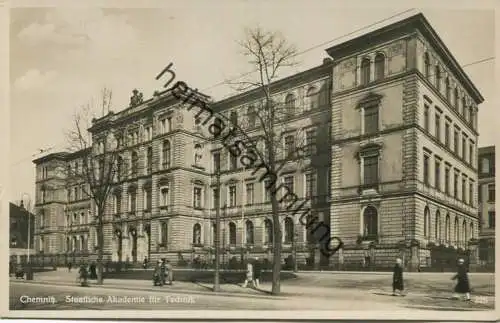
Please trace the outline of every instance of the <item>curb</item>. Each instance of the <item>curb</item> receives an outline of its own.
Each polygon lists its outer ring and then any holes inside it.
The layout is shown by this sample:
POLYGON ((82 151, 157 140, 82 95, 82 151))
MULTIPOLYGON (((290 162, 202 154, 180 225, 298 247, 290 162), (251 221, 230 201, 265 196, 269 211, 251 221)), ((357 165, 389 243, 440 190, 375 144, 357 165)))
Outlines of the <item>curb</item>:
MULTIPOLYGON (((230 297, 251 298, 271 299, 276 300, 286 300, 287 298, 280 296, 275 296, 259 294, 254 294, 234 292, 212 292, 196 291, 184 289, 169 290, 167 289, 162 290, 156 289, 150 289, 142 287, 125 287, 113 285, 102 285, 90 284, 89 287, 96 289, 119 290, 123 290, 144 291, 156 293, 189 294, 230 297)), ((55 286, 76 287, 80 287, 77 283, 73 284, 64 282, 40 281, 30 281, 20 280, 16 281, 14 279, 13 282, 23 284, 29 284, 46 285, 55 286)))

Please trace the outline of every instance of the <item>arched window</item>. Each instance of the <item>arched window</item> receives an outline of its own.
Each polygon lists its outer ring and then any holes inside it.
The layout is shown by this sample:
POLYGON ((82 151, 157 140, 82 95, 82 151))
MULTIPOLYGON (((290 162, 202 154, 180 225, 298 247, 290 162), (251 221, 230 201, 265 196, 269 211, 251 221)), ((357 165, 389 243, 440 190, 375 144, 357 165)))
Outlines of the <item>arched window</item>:
POLYGON ((331 102, 330 95, 330 89, 329 84, 330 83, 326 82, 321 86, 319 93, 319 107, 321 108, 325 108, 330 106, 330 100, 331 102))
POLYGON ((256 126, 256 121, 257 117, 256 113, 255 108, 254 106, 249 106, 247 110, 248 125, 251 129, 252 128, 256 126))
POLYGON ((385 68, 385 58, 384 54, 380 53, 378 53, 375 57, 375 80, 380 80, 384 78, 385 68))
POLYGON ((246 223, 245 227, 246 231, 246 243, 249 244, 254 244, 254 227, 253 223, 249 220, 247 220, 246 223))
POLYGON ((201 243, 201 225, 198 223, 196 223, 193 227, 193 244, 198 245, 202 244, 201 243))
POLYGON ((318 92, 316 88, 317 87, 310 87, 307 92, 306 97, 306 109, 309 110, 313 110, 317 108, 318 106, 318 92))
POLYGON ((426 237, 430 236, 430 229, 429 231, 430 225, 430 211, 428 207, 426 206, 424 210, 424 237, 426 237))
POLYGON ((441 227, 440 214, 439 210, 437 210, 435 216, 435 236, 436 240, 441 238, 441 227))
POLYGON ((372 237, 377 235, 378 233, 378 213, 376 208, 372 206, 367 206, 369 207, 366 207, 363 213, 364 231, 364 235, 368 237, 372 237))
POLYGON ((264 222, 264 235, 265 233, 264 239, 264 243, 272 243, 273 241, 273 225, 271 220, 270 219, 266 219, 264 222))
POLYGON ((445 239, 448 243, 450 240, 451 233, 450 231, 451 229, 450 218, 449 214, 447 214, 445 220, 445 239))
POLYGON ((138 172, 138 155, 136 151, 132 152, 131 161, 131 172, 132 176, 137 176, 138 172))
POLYGON ((437 66, 435 67, 436 81, 436 87, 438 91, 438 93, 441 89, 441 77, 442 79, 441 71, 439 66, 437 66))
POLYGON ((85 250, 86 250, 85 245, 85 240, 84 236, 80 236, 80 247, 82 251, 85 250))
POLYGON ((135 212, 136 210, 137 191, 135 187, 131 186, 128 191, 129 199, 129 204, 128 202, 129 210, 127 211, 131 212, 135 212))
POLYGON ((454 226, 455 238, 454 236, 455 242, 458 242, 460 238, 459 226, 459 222, 457 217, 455 217, 454 226))
POLYGON ((451 91, 449 78, 447 77, 445 82, 446 90, 446 97, 447 101, 451 103, 451 91))
POLYGON ((286 115, 290 117, 294 115, 295 113, 295 96, 291 93, 287 95, 285 99, 285 111, 286 115))
POLYGON ((236 243, 236 227, 235 223, 231 222, 229 224, 229 244, 231 245, 235 245, 236 243))
POLYGON ((459 95, 458 90, 459 89, 455 88, 454 93, 454 107, 458 112, 459 108, 459 95))
POLYGON ((429 78, 431 73, 430 72, 430 58, 428 53, 426 52, 424 55, 424 74, 426 78, 429 78))
POLYGON ((362 60, 361 65, 361 85, 365 85, 369 83, 370 81, 370 59, 366 58, 362 60))
POLYGON ((285 220, 285 243, 292 243, 294 238, 294 226, 293 221, 291 218, 287 217, 285 220))
POLYGON ((168 140, 164 140, 166 141, 163 141, 162 150, 162 157, 163 169, 167 169, 170 168, 171 162, 171 145, 169 141, 168 140))
POLYGON ((71 242, 70 238, 68 236, 66 239, 66 251, 68 252, 72 251, 71 242))
POLYGON ((78 250, 77 239, 74 235, 72 238, 72 250, 76 250, 74 251, 78 250))

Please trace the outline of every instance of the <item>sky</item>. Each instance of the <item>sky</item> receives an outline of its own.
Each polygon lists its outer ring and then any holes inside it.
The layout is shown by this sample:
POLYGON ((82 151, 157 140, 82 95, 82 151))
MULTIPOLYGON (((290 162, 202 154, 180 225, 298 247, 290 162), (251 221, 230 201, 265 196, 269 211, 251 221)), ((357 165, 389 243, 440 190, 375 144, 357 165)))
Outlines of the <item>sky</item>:
MULTIPOLYGON (((281 32, 286 39, 304 53, 298 56, 299 65, 279 75, 283 77, 318 66, 327 55, 325 49, 341 42, 420 12, 424 14, 460 64, 465 65, 495 56, 495 12, 488 10, 415 9, 381 22, 412 7, 368 8, 338 8, 326 1, 287 1, 285 6, 280 1, 211 1, 210 6, 195 0, 162 8, 101 9, 97 8, 11 8, 10 43, 10 172, 11 176, 10 201, 19 200, 24 192, 34 199, 35 171, 32 160, 42 156, 39 149, 50 149, 50 153, 62 150, 65 146, 64 131, 71 127, 72 117, 79 107, 98 97, 101 89, 107 87, 113 91, 113 111, 120 111, 128 105, 132 90, 136 87, 147 99, 157 90, 161 90, 162 82, 155 80, 156 75, 171 62, 178 78, 216 99, 224 98, 234 91, 221 82, 234 78, 252 69, 245 60, 237 42, 242 39, 244 28, 257 26, 281 32)), ((486 99, 479 111, 479 146, 494 145, 494 111, 495 59, 463 68, 486 99)))

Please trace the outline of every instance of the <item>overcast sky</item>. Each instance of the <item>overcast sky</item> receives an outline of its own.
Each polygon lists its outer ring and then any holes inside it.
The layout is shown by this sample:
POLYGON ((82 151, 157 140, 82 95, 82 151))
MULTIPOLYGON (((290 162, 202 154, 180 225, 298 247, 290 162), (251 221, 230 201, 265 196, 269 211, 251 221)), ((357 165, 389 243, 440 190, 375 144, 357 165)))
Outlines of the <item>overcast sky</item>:
MULTIPOLYGON (((236 41, 242 37, 244 27, 259 25, 269 30, 278 30, 302 52, 331 40, 335 40, 299 55, 301 65, 280 75, 285 76, 319 65, 326 54, 323 49, 356 36, 420 12, 426 16, 460 64, 464 65, 495 56, 494 12, 485 10, 416 9, 343 38, 340 37, 409 9, 394 7, 387 9, 367 8, 361 9, 335 8, 326 1, 287 1, 285 6, 283 2, 247 1, 211 1, 208 7, 207 2, 187 1, 178 5, 161 9, 78 9, 18 8, 11 10, 10 50, 11 116, 11 152, 10 156, 12 180, 10 191, 10 200, 18 200, 24 191, 34 197, 34 178, 33 155, 40 149, 52 147, 54 152, 64 148, 64 129, 70 126, 72 113, 82 104, 97 96, 102 87, 106 86, 113 90, 113 110, 118 111, 127 107, 132 89, 137 88, 148 98, 163 85, 154 78, 171 61, 178 78, 218 100, 232 92, 227 86, 213 86, 228 78, 232 78, 250 70, 241 55, 236 41)), ((480 146, 494 144, 493 101, 495 78, 494 70, 495 59, 469 66, 464 69, 486 99, 479 111, 480 146)))

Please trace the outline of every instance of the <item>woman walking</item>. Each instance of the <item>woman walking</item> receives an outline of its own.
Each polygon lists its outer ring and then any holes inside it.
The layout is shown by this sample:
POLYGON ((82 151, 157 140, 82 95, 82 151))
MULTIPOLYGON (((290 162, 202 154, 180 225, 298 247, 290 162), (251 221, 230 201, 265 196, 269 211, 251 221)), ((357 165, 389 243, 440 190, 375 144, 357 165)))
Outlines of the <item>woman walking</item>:
POLYGON ((395 296, 399 295, 400 296, 405 296, 401 293, 405 290, 404 289, 403 274, 402 261, 400 258, 396 258, 396 263, 393 269, 393 281, 392 285, 393 291, 392 295, 395 296))
POLYGON ((242 287, 245 288, 246 288, 249 281, 251 281, 255 287, 255 284, 253 274, 253 266, 251 262, 249 261, 248 260, 247 265, 246 278, 244 282, 242 287))
POLYGON ((464 263, 464 259, 460 258, 458 261, 457 274, 451 278, 453 279, 451 280, 457 280, 457 283, 455 287, 454 292, 453 299, 459 299, 458 293, 459 294, 465 294, 465 299, 466 301, 470 301, 470 292, 471 292, 467 271, 467 269, 464 263))

